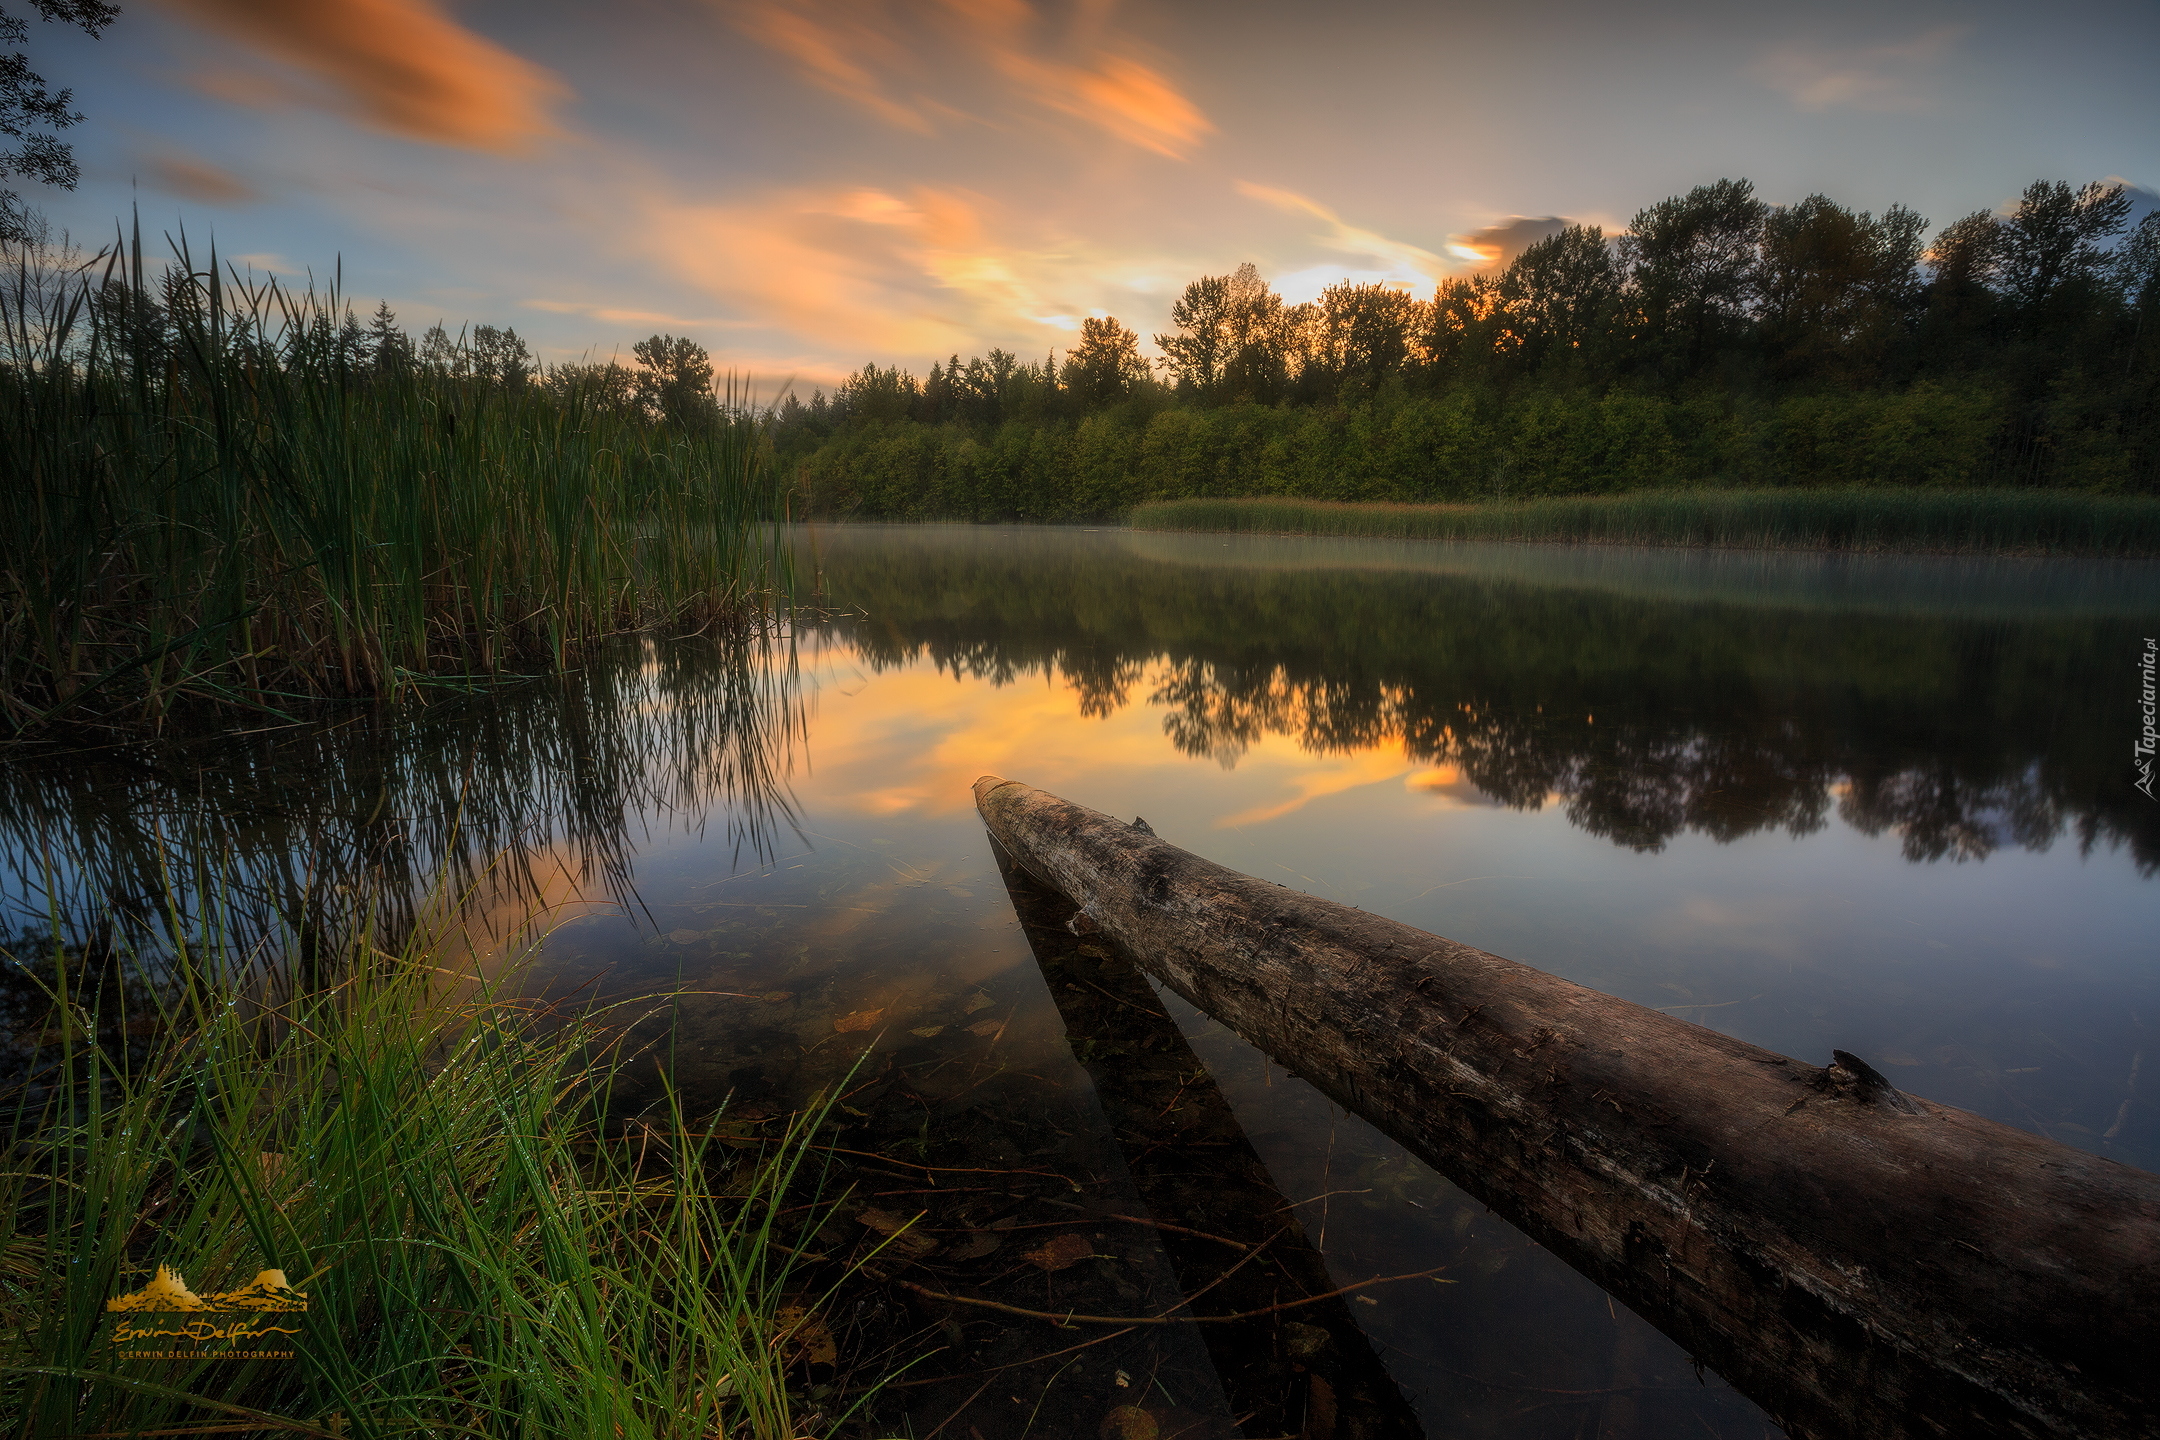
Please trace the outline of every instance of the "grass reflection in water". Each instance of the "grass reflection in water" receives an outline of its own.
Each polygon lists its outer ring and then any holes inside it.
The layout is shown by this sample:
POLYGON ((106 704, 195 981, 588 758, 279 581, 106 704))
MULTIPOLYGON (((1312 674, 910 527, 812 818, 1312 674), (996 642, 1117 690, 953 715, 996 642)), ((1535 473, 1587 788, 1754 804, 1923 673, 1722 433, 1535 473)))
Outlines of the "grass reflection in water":
POLYGON ((0 768, 0 890, 10 925, 43 933, 51 916, 84 943, 112 930, 141 945, 175 921, 196 932, 216 926, 240 952, 265 938, 289 936, 302 956, 363 921, 397 936, 417 920, 428 895, 461 896, 469 919, 490 908, 511 922, 574 896, 631 905, 633 856, 655 825, 718 826, 738 858, 767 859, 794 819, 785 776, 804 724, 789 651, 783 643, 738 648, 701 641, 628 640, 570 675, 513 682, 425 707, 375 708, 310 724, 24 757, 0 768))

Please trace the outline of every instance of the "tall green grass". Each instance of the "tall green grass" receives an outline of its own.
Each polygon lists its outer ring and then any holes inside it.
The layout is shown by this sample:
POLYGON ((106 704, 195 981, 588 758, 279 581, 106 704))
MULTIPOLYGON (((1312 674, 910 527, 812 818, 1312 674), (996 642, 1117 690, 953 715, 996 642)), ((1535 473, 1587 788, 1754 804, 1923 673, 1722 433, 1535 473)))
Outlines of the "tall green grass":
POLYGON ((163 267, 150 265, 138 236, 84 265, 44 252, 19 252, 0 292, 0 712, 17 735, 58 720, 158 725, 183 706, 208 704, 277 711, 313 696, 400 696, 437 677, 566 664, 587 641, 628 630, 740 624, 772 579, 759 525, 778 505, 756 417, 732 394, 703 422, 665 423, 595 386, 461 375, 462 365, 366 362, 337 290, 297 292, 197 263, 183 243, 163 267))
POLYGON ((1673 490, 1604 497, 1557 497, 1520 502, 1471 505, 1358 504, 1278 498, 1174 500, 1136 506, 1127 521, 1135 529, 1468 540, 1565 541, 1716 547, 2111 556, 2160 556, 2160 499, 2035 490, 1899 490, 1673 490))
POLYGON ((215 945, 88 994, 83 975, 117 973, 70 955, 13 957, 44 981, 54 1002, 44 1032, 4 1036, 19 1061, 0 1196, 0 1417, 20 1437, 197 1433, 208 1427, 253 1434, 794 1440, 805 1428, 791 1395, 789 1368, 827 1338, 777 1223, 819 1117, 816 1107, 760 1141, 755 1125, 696 1123, 675 1108, 610 1122, 608 1084, 626 1063, 616 1016, 553 1014, 463 970, 448 975, 422 940, 387 953, 361 940, 340 983, 282 996, 215 945), (269 1317, 299 1327, 292 1359, 144 1359, 119 1356, 106 1299, 141 1287, 160 1262, 178 1269, 198 1292, 230 1288, 274 1267, 311 1298, 305 1315, 269 1317))

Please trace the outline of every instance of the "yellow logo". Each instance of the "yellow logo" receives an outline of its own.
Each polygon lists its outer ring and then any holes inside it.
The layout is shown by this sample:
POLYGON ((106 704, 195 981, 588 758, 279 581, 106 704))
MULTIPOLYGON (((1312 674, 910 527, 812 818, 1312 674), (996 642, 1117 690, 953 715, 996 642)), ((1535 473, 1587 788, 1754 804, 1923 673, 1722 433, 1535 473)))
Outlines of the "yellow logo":
POLYGON ((281 1269, 265 1269, 239 1290, 198 1295, 190 1289, 181 1274, 161 1263, 151 1281, 140 1290, 107 1301, 106 1311, 128 1316, 116 1325, 113 1340, 122 1356, 133 1358, 227 1358, 290 1359, 293 1351, 241 1347, 246 1343, 275 1344, 266 1337, 297 1335, 300 1330, 271 1323, 271 1317, 307 1312, 309 1295, 292 1287, 281 1269), (127 1348, 157 1340, 193 1342, 189 1348, 127 1348), (205 1349, 209 1341, 224 1341, 224 1348, 205 1349))

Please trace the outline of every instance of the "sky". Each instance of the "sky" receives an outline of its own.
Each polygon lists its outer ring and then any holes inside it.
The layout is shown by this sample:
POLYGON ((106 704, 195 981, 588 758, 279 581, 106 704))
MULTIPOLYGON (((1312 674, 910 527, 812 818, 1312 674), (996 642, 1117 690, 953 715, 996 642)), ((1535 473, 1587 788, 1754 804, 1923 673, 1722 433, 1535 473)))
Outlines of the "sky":
POLYGON ((1773 203, 1819 193, 1872 212, 1902 201, 1941 225, 2006 202, 2037 178, 2160 185, 2160 8, 2146 0, 2060 0, 2053 4, 1416 3, 1072 0, 128 0, 101 40, 33 23, 32 67, 75 90, 80 188, 28 197, 74 239, 94 249, 127 221, 296 283, 333 278, 363 314, 386 299, 405 326, 513 325, 548 362, 610 357, 652 332, 688 335, 767 393, 830 384, 868 361, 924 371, 945 355, 1064 350, 1084 317, 1109 314, 1149 337, 1188 281, 1251 261, 1292 301, 1346 277, 1415 287, 1494 263, 1566 220, 1621 229, 1642 206, 1722 177, 1746 176, 1773 203))

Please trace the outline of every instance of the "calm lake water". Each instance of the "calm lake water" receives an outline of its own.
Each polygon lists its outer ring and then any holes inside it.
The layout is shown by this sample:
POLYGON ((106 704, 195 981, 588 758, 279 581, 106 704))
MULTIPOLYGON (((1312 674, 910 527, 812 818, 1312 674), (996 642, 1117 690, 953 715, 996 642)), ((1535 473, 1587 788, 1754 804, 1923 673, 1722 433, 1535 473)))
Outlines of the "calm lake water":
POLYGON ((882 1434, 974 1436, 1751 1436, 1777 1433, 1759 1408, 1450 1183, 1103 948, 1063 932, 1057 903, 1002 873, 972 808, 973 779, 994 772, 1128 819, 1214 861, 1408 922, 1817 1064, 1850 1049, 1912 1091, 2150 1169, 2160 1164, 2159 806, 2132 788, 2139 652, 2160 610, 2160 566, 1278 539, 1031 528, 821 527, 794 535, 799 574, 821 608, 789 647, 746 661, 700 643, 636 644, 574 677, 444 700, 424 713, 204 743, 186 767, 80 763, 12 777, 0 804, 14 865, 9 901, 38 906, 41 852, 63 896, 144 889, 157 832, 207 838, 266 907, 303 884, 325 905, 360 875, 496 866, 494 905, 554 907, 537 985, 606 997, 682 988, 660 1049, 679 1086, 750 1133, 823 1085, 846 1085, 831 1143, 855 1195, 817 1240, 847 1254, 920 1213, 832 1318, 844 1349, 919 1360, 876 1412, 882 1434), (1124 1328, 1011 1314, 1156 1315, 1204 1289, 1195 1309, 1244 1321, 1124 1328), (1306 1296, 1403 1275, 1310 1305, 1306 1296))

